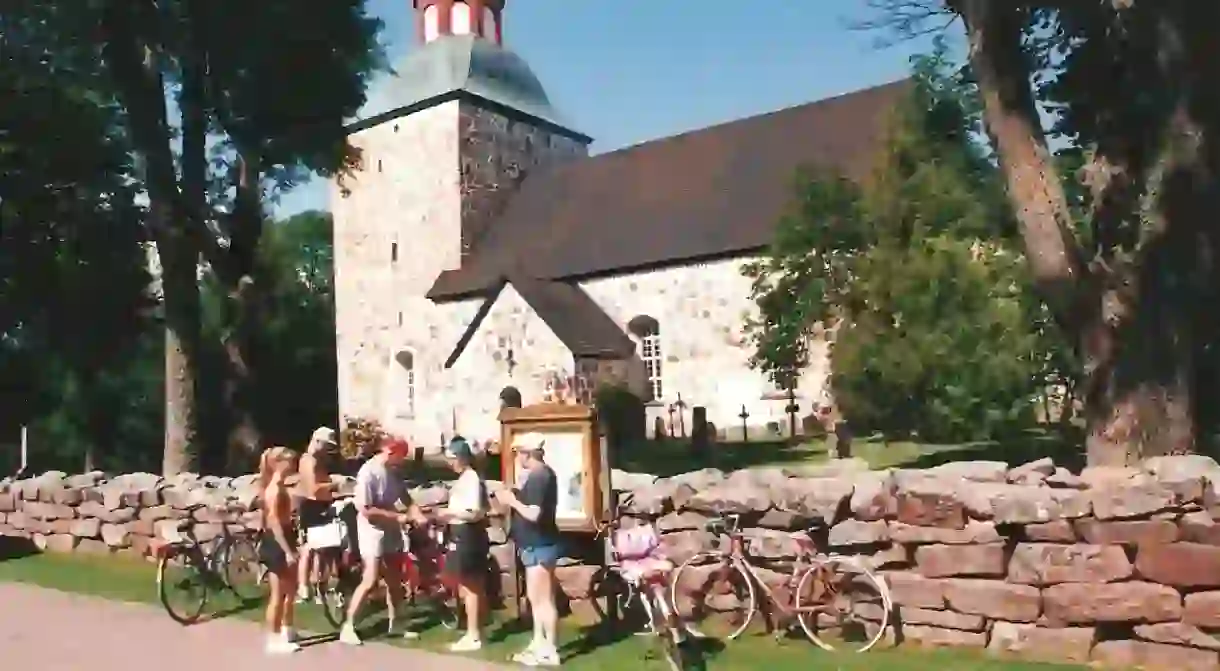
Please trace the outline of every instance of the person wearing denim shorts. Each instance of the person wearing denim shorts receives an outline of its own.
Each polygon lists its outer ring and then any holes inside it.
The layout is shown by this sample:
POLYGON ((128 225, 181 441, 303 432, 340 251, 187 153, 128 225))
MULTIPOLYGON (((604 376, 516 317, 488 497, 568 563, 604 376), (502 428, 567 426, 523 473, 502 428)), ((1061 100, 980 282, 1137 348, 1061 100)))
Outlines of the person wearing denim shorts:
POLYGON ((555 473, 544 461, 545 437, 537 433, 528 433, 517 438, 512 445, 519 463, 527 475, 519 490, 502 490, 496 494, 501 503, 511 509, 511 534, 526 574, 526 586, 534 627, 534 636, 528 648, 513 657, 513 661, 529 666, 559 666, 560 660, 556 645, 558 611, 555 602, 555 568, 562 555, 561 539, 555 518, 558 496, 558 485, 555 473))

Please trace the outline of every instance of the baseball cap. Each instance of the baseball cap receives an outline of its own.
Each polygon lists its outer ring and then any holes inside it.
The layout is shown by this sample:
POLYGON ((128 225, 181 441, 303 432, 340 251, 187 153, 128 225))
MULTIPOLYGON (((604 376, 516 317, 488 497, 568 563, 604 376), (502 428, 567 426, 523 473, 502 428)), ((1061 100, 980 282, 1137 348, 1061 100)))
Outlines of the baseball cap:
POLYGON ((337 444, 336 433, 333 429, 324 426, 316 429, 311 436, 311 442, 323 444, 332 446, 337 444))
POLYGON ((473 449, 465 438, 455 437, 448 445, 444 455, 448 458, 468 461, 473 458, 473 449))
POLYGON ((382 443, 383 449, 398 455, 405 455, 410 453, 410 446, 408 442, 405 438, 391 436, 385 438, 382 443))
POLYGON ((544 450, 546 441, 543 434, 536 432, 530 432, 514 437, 512 446, 515 451, 522 452, 541 452, 544 450))

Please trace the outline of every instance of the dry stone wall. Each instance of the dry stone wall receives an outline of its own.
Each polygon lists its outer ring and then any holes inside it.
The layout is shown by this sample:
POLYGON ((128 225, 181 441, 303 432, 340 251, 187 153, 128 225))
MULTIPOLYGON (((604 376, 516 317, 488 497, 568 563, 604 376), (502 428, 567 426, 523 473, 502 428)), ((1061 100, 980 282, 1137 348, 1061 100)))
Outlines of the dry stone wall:
MULTIPOLYGON (((627 523, 655 520, 670 558, 678 562, 716 542, 703 526, 707 518, 727 513, 743 514, 750 548, 768 580, 779 577, 798 549, 790 535, 819 520, 829 525, 828 542, 836 551, 861 557, 887 579, 895 602, 895 640, 908 644, 973 646, 1037 659, 1185 669, 1220 669, 1220 583, 1220 465, 1204 456, 1151 459, 1139 468, 1089 469, 1074 475, 1046 459, 1012 468, 1002 462, 959 462, 922 470, 869 471, 861 462, 849 460, 797 469, 766 468, 724 473, 709 468, 666 479, 615 471, 614 482, 627 523)), ((194 504, 207 504, 193 512, 201 539, 216 535, 227 525, 246 527, 257 524, 252 476, 232 479, 190 476, 67 474, 52 472, 32 479, 0 483, 0 535, 27 538, 45 550, 141 554, 171 520, 183 519, 194 504)), ((561 586, 575 613, 583 614, 595 568, 570 559, 560 570, 561 586)), ((492 530, 493 556, 501 567, 511 566, 512 551, 499 524, 492 530)), ((414 489, 419 503, 436 506, 448 498, 445 484, 435 483, 414 489)))

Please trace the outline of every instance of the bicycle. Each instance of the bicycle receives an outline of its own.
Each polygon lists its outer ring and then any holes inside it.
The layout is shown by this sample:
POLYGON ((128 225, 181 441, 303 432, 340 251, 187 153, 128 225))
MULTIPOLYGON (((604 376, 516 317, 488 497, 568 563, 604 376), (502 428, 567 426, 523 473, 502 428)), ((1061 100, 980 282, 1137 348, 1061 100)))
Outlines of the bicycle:
MULTIPOLYGON (((715 615, 729 614, 730 628, 725 638, 731 641, 745 632, 759 609, 758 592, 788 621, 778 628, 770 616, 771 608, 766 612, 767 626, 777 637, 791 630, 794 618, 811 642, 828 652, 838 649, 821 633, 824 625, 842 622, 848 616, 859 616, 864 633, 863 643, 854 651, 866 652, 882 640, 889 623, 892 603, 887 585, 856 558, 820 551, 815 537, 827 528, 823 523, 791 535, 798 548, 798 555, 784 584, 789 593, 785 604, 762 578, 747 549, 738 514, 709 519, 705 527, 721 540, 717 549, 698 553, 681 564, 673 574, 670 589, 671 597, 687 630, 695 637, 706 637, 696 621, 701 613, 692 596, 701 590, 690 590, 692 594, 683 594, 683 582, 703 583, 713 598, 710 610, 715 615), (847 593, 854 585, 869 589, 876 594, 867 601, 858 603, 847 593), (731 583, 729 591, 714 589, 721 582, 731 583), (689 613, 682 610, 689 602, 692 606, 689 613), (740 624, 732 625, 734 613, 740 624)), ((860 636, 860 629, 845 630, 860 636)))
POLYGON ((607 615, 602 608, 599 598, 614 599, 620 613, 625 614, 637 608, 641 609, 647 629, 640 634, 655 636, 660 643, 662 653, 672 671, 683 671, 686 662, 684 653, 685 635, 667 589, 668 580, 674 568, 671 562, 655 555, 659 542, 659 536, 652 524, 622 530, 616 515, 598 528, 597 537, 603 540, 610 562, 594 576, 591 586, 592 604, 599 617, 607 621, 607 615))
MULTIPOLYGON (((407 605, 414 606, 422 601, 431 606, 441 625, 448 629, 455 629, 459 623, 456 591, 442 578, 444 559, 443 554, 444 540, 443 531, 430 526, 421 542, 413 543, 410 528, 403 528, 405 550, 401 558, 407 605)), ((341 541, 339 547, 330 549, 325 553, 328 566, 325 583, 315 591, 321 595, 323 615, 334 628, 343 626, 351 597, 362 578, 363 566, 358 554, 358 547, 355 537, 355 509, 349 498, 332 504, 336 515, 331 524, 337 525, 341 541)))
MULTIPOLYGON (((223 589, 232 592, 243 601, 253 598, 244 588, 250 584, 261 584, 263 577, 260 570, 254 582, 247 579, 249 569, 258 565, 256 540, 250 532, 233 533, 225 526, 219 535, 207 541, 199 541, 193 530, 198 523, 191 516, 176 522, 168 531, 178 538, 155 538, 150 544, 150 552, 158 561, 156 576, 159 600, 170 618, 183 625, 197 623, 213 591, 223 589), (184 596, 185 603, 180 607, 172 601, 178 592, 184 596)), ((188 516, 207 505, 197 503, 187 509, 188 516)))

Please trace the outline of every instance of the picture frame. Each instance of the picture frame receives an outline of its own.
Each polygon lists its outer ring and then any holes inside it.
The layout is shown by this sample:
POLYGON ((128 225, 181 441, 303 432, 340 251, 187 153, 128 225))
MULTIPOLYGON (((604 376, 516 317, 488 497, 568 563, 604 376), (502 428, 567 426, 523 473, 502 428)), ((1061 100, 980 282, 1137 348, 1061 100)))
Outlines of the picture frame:
POLYGON ((559 487, 559 499, 556 514, 556 524, 562 532, 594 533, 609 515, 603 494, 603 472, 602 445, 597 435, 594 410, 586 405, 564 404, 539 404, 520 408, 503 408, 499 415, 501 426, 501 478, 506 487, 519 488, 524 480, 511 447, 518 435, 537 432, 547 437, 544 460, 555 471, 559 487))

